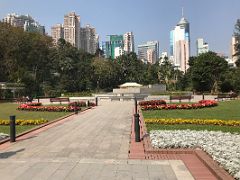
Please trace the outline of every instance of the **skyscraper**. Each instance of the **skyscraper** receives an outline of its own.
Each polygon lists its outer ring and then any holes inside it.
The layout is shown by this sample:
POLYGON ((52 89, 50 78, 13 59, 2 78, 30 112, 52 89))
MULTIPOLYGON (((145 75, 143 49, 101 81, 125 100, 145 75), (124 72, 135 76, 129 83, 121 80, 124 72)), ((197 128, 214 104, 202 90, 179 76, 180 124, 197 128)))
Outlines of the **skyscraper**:
POLYGON ((235 46, 237 43, 237 37, 236 36, 232 36, 231 45, 231 56, 233 63, 237 63, 235 62, 239 59, 238 58, 235 54, 237 53, 235 46))
POLYGON ((180 21, 170 33, 170 60, 172 60, 175 67, 180 70, 184 72, 188 69, 188 64, 190 53, 190 26, 188 21, 183 17, 182 17, 180 21))
POLYGON ((86 25, 86 27, 82 28, 81 27, 80 33, 81 31, 80 40, 81 43, 80 48, 82 49, 86 52, 90 53, 91 54, 95 54, 97 49, 98 43, 98 36, 97 36, 95 28, 90 26, 91 25, 86 25))
POLYGON ((42 26, 29 15, 17 15, 19 14, 11 13, 13 14, 8 14, 7 16, 3 18, 3 22, 8 23, 11 25, 15 27, 19 27, 24 29, 24 31, 29 32, 36 32, 41 34, 45 34, 45 28, 46 27, 42 26))
POLYGON ((209 47, 208 43, 204 42, 205 41, 201 38, 197 39, 197 44, 196 42, 197 46, 197 56, 203 53, 205 53, 209 51, 209 47))
POLYGON ((64 16, 64 39, 71 44, 79 49, 80 47, 80 16, 76 15, 75 12, 72 12, 64 16))
MULTIPOLYGON (((108 35, 109 40, 105 42, 104 51, 105 57, 108 58, 114 59, 118 56, 115 55, 115 49, 115 48, 119 48, 116 52, 122 51, 121 52, 123 51, 122 50, 124 46, 124 44, 123 35, 108 35)), ((122 53, 119 54, 123 55, 122 54, 122 53)))
POLYGON ((60 38, 64 38, 64 29, 62 24, 56 24, 55 26, 51 27, 51 35, 53 39, 53 42, 56 46, 57 44, 57 43, 60 38))
POLYGON ((133 32, 128 32, 124 34, 124 51, 127 53, 134 52, 134 37, 133 32))
POLYGON ((157 41, 149 41, 140 45, 138 45, 138 58, 142 61, 146 63, 147 63, 147 62, 152 64, 156 63, 157 60, 159 56, 159 42, 157 41))

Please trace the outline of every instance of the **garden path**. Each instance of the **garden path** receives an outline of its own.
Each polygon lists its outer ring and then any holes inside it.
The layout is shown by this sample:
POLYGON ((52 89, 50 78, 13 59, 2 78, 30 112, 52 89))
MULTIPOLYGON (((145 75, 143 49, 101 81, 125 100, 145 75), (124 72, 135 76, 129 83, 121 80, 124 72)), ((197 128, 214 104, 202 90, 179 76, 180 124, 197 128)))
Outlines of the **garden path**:
POLYGON ((0 171, 1 179, 7 180, 14 179, 24 180, 41 179, 49 179, 53 180, 68 179, 102 179, 106 180, 121 179, 127 180, 128 179, 181 179, 188 180, 193 179, 191 175, 181 160, 162 160, 158 161, 146 160, 132 160, 128 159, 128 155, 130 138, 133 107, 133 102, 102 102, 99 106, 87 111, 71 117, 63 123, 59 123, 48 129, 40 133, 34 133, 23 138, 18 139, 17 142, 7 146, 0 145, 0 171))

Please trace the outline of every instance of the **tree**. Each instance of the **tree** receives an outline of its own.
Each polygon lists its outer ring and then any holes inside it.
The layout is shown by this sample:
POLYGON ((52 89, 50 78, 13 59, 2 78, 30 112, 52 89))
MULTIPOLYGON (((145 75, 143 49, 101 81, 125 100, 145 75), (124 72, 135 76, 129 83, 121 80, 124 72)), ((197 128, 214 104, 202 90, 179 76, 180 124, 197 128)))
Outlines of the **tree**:
POLYGON ((117 58, 116 61, 120 66, 120 69, 121 71, 119 75, 121 79, 120 80, 121 83, 130 82, 136 82, 142 84, 144 84, 146 78, 147 66, 146 64, 145 64, 141 61, 137 59, 137 55, 134 53, 130 53, 126 55, 123 55, 117 58))
POLYGON ((113 63, 112 60, 109 60, 101 58, 95 58, 91 65, 93 69, 93 81, 96 86, 97 90, 103 89, 110 90, 117 85, 118 85, 118 79, 117 79, 119 71, 117 70, 116 69, 114 66, 118 66, 118 64, 113 63))
POLYGON ((222 79, 227 71, 228 70, 228 66, 227 62, 224 58, 217 56, 217 54, 213 52, 209 52, 199 55, 198 57, 194 57, 190 58, 189 64, 190 66, 189 70, 194 90, 201 91, 201 92, 206 91, 210 91, 214 93, 218 92, 220 83, 221 83, 222 79))
POLYGON ((234 56, 237 56, 237 59, 236 64, 239 68, 240 66, 240 19, 238 19, 235 25, 235 30, 234 35, 236 39, 236 43, 234 49, 235 47, 236 53, 234 56))
POLYGON ((231 91, 238 92, 239 94, 240 90, 240 68, 233 68, 231 69, 230 69, 227 73, 223 82, 221 86, 221 90, 224 92, 228 92, 231 91))
POLYGON ((15 83, 23 83, 25 86, 25 95, 26 93, 29 97, 37 92, 35 91, 39 91, 39 85, 44 81, 48 79, 49 75, 49 62, 50 62, 48 58, 49 50, 52 45, 50 37, 45 36, 35 33, 24 32, 23 29, 10 26, 10 24, 0 23, 0 81, 5 81, 15 83))
POLYGON ((176 83, 176 79, 174 67, 168 59, 167 57, 166 57, 162 64, 161 64, 159 69, 158 76, 159 82, 164 83, 162 84, 166 84, 166 88, 169 89, 167 90, 174 89, 174 84, 176 83))
POLYGON ((58 47, 57 48, 52 50, 51 54, 52 66, 52 73, 59 75, 56 77, 57 82, 55 85, 55 89, 59 89, 62 92, 74 92, 93 89, 92 88, 91 80, 92 74, 91 63, 93 56, 87 53, 81 51, 74 47, 63 39, 60 39, 58 43, 58 47))

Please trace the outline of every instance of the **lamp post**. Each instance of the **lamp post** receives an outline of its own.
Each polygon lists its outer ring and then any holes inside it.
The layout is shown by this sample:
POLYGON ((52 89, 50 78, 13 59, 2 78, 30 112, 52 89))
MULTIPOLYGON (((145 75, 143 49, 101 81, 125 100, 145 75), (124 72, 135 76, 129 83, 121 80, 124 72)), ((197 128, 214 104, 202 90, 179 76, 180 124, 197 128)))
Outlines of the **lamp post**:
POLYGON ((135 137, 135 142, 140 142, 140 132, 139 117, 140 117, 137 110, 137 99, 135 96, 134 101, 135 99, 135 110, 134 119, 134 123, 135 137))

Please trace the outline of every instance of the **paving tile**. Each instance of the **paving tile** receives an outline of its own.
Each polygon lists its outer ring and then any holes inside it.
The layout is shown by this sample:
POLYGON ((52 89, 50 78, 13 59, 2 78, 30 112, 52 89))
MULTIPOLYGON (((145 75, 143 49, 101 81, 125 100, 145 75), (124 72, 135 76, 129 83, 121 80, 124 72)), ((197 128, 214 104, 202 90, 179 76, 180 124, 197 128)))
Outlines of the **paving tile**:
MULTIPOLYGON (((29 136, 22 137, 20 141, 4 147, 0 145, 0 157, 9 152, 12 152, 11 156, 5 157, 5 159, 0 159, 0 169, 1 179, 13 179, 15 178, 23 180, 31 179, 42 180, 46 179, 53 180, 62 180, 60 179, 72 180, 87 179, 85 180, 98 179, 110 180, 119 179, 123 180, 134 179, 142 180, 145 179, 176 179, 176 176, 181 176, 186 177, 184 165, 172 165, 168 160, 164 161, 138 160, 140 159, 132 160, 128 159, 129 144, 131 136, 131 126, 134 103, 130 102, 106 102, 95 108, 84 113, 80 113, 54 125, 52 123, 50 130, 46 126, 43 131, 39 130, 33 133, 33 137, 29 136), (176 175, 174 173, 176 170, 176 175)), ((135 143, 135 158, 144 158, 143 144, 135 143)))

